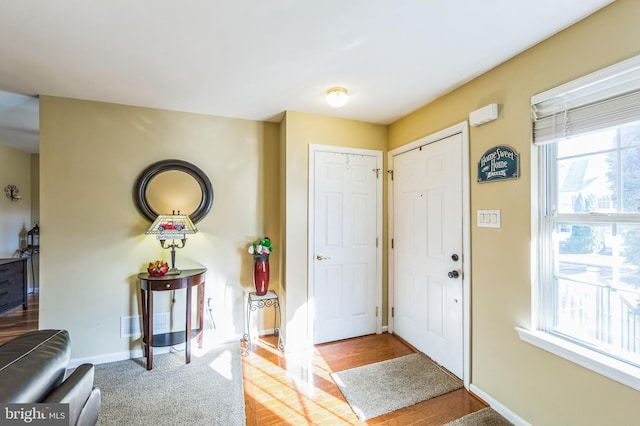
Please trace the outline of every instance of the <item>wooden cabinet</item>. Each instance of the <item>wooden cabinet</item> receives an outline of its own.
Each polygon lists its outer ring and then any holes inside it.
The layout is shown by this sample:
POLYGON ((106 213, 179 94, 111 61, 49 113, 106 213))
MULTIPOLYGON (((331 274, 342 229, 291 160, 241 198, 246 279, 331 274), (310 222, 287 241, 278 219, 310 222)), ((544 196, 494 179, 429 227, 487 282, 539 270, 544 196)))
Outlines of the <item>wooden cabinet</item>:
POLYGON ((27 258, 9 258, 7 259, 0 259, 0 314, 8 310, 21 304, 23 305, 23 309, 27 309, 27 258))

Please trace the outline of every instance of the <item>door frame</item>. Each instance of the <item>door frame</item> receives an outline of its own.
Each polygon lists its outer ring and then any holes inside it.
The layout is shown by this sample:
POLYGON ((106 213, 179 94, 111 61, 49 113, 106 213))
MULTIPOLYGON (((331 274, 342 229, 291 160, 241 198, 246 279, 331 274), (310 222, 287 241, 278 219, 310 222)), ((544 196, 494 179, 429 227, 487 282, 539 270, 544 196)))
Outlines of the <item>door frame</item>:
POLYGON ((382 329, 382 283, 383 211, 383 152, 378 150, 363 149, 315 144, 310 144, 308 162, 309 177, 308 198, 308 219, 307 280, 308 284, 307 303, 307 334, 312 347, 314 339, 315 305, 314 257, 315 241, 315 172, 315 152, 322 152, 372 156, 376 158, 376 166, 379 170, 379 176, 376 180, 376 237, 378 241, 376 253, 376 275, 375 280, 376 304, 379 308, 376 318, 376 333, 381 335, 382 329))
MULTIPOLYGON (((433 143, 461 133, 462 139, 462 245, 462 269, 463 313, 463 382, 466 389, 470 387, 470 358, 471 302, 470 297, 471 293, 470 254, 470 188, 469 133, 468 122, 465 121, 414 141, 388 152, 388 170, 393 171, 394 157, 427 144, 433 143)), ((394 234, 393 224, 394 212, 394 202, 393 184, 389 181, 388 198, 388 291, 388 325, 389 332, 393 333, 394 328, 392 308, 394 304, 393 294, 394 290, 394 273, 392 241, 394 234)))

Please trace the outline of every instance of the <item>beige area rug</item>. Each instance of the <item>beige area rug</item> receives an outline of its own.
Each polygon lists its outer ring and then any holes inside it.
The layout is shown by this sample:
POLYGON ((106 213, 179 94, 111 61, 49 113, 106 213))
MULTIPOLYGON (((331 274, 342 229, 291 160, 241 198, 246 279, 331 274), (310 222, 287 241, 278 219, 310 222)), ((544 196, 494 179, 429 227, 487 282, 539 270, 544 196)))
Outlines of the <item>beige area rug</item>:
POLYGON ((356 415, 361 420, 365 420, 385 414, 447 393, 462 387, 460 383, 445 372, 425 356, 421 354, 412 354, 406 356, 363 366, 339 372, 332 373, 331 376, 356 415))
POLYGON ((446 424, 443 426, 512 426, 514 425, 490 407, 487 407, 467 415, 446 424))
POLYGON ((101 389, 102 403, 97 425, 137 426, 150 425, 222 425, 226 426, 245 425, 245 411, 240 342, 216 346, 208 349, 192 349, 190 364, 185 364, 184 351, 154 355, 153 370, 146 371, 146 358, 141 358, 96 365, 95 370, 95 383, 101 389))

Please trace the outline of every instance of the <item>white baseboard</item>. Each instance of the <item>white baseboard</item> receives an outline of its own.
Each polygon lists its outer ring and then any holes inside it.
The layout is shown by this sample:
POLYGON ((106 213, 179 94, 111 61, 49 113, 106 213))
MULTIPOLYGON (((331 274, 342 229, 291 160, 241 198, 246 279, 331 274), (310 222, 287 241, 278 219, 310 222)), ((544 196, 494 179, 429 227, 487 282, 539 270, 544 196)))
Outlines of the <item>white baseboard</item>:
MULTIPOLYGON (((74 358, 69 361, 68 368, 71 369, 75 368, 82 364, 87 363, 94 364, 94 365, 144 357, 141 344, 140 347, 131 350, 99 355, 91 357, 86 357, 74 358)), ((209 338, 212 336, 205 336, 204 342, 206 347, 214 345, 240 341, 244 335, 238 334, 224 339, 224 340, 209 338)), ((175 349, 171 347, 154 347, 153 352, 153 356, 168 353, 175 349)), ((180 348, 185 344, 174 345, 180 348)), ((194 350, 194 345, 192 342, 192 350, 194 350)))
POLYGON ((259 330, 258 329, 257 334, 252 333, 252 339, 255 338, 257 337, 255 336, 265 336, 274 334, 275 329, 271 328, 272 329, 267 329, 259 330))
POLYGON ((477 387, 473 383, 470 386, 470 391, 475 394, 489 404, 493 409, 504 417, 512 423, 517 426, 531 426, 531 424, 527 422, 495 399, 477 387))
MULTIPOLYGON (((142 348, 133 350, 106 354, 90 357, 74 358, 69 361, 68 368, 72 369, 77 367, 82 364, 88 363, 96 365, 105 363, 109 363, 129 359, 141 358, 143 355, 142 348)), ((167 353, 171 348, 154 348, 154 354, 167 353)))

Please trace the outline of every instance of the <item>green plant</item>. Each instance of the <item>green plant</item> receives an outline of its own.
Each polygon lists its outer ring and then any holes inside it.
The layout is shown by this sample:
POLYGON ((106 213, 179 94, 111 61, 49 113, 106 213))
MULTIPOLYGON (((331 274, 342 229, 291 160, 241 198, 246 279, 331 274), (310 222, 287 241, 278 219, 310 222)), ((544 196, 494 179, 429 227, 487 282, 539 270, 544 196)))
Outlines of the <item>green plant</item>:
POLYGON ((258 240, 250 245, 248 250, 249 254, 256 256, 263 255, 267 255, 272 253, 274 249, 271 244, 271 240, 269 237, 265 237, 262 239, 258 240))

